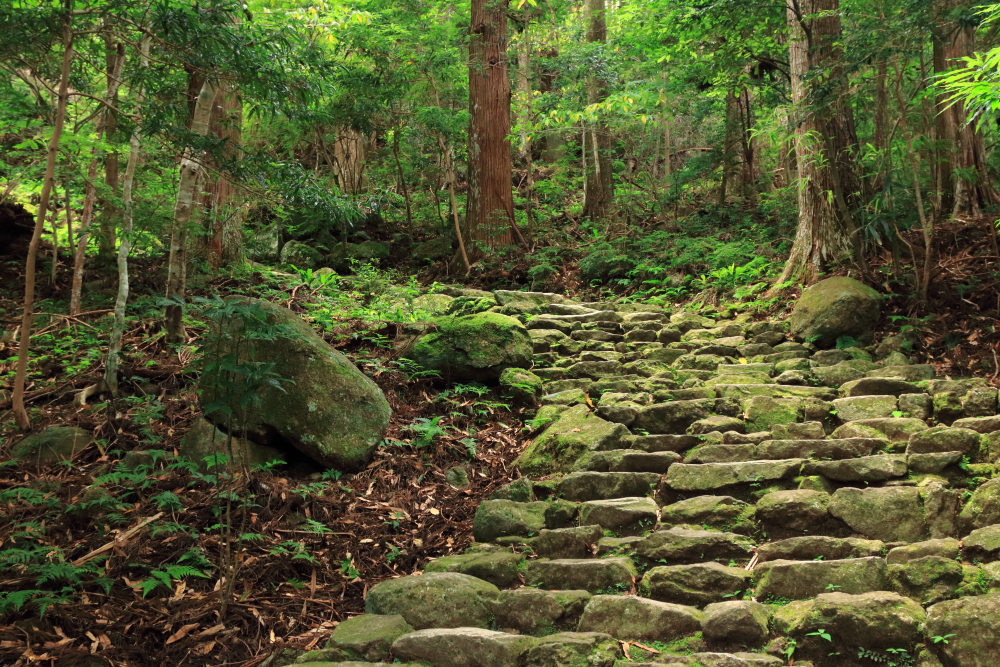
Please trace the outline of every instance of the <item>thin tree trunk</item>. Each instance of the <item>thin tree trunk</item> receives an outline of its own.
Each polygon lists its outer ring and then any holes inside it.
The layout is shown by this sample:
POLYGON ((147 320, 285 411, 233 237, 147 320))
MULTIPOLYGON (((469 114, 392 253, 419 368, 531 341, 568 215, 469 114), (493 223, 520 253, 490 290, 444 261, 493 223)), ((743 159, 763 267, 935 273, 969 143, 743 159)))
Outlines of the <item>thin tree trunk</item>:
POLYGON ((522 48, 518 55, 518 92, 522 102, 521 119, 520 145, 521 157, 525 167, 525 208, 528 225, 528 233, 529 237, 533 236, 534 230, 532 154, 531 138, 526 125, 533 120, 533 98, 531 70, 531 38, 530 28, 532 15, 530 11, 525 11, 524 18, 525 22, 522 34, 522 48))
MULTIPOLYGON (((209 178, 206 171, 199 187, 200 204, 205 214, 205 247, 210 265, 217 268, 242 258, 242 207, 233 204, 234 187, 228 173, 221 169, 209 178)), ((225 141, 224 158, 236 161, 240 155, 242 105, 237 91, 221 85, 217 90, 209 122, 209 136, 225 141)), ((212 166, 218 168, 218 164, 212 161, 212 166)))
MULTIPOLYGON (((550 48, 541 54, 541 62, 539 74, 539 91, 543 94, 553 92, 559 72, 553 64, 553 60, 558 56, 558 50, 550 48)), ((558 131, 549 131, 543 137, 544 147, 541 153, 541 158, 544 162, 553 163, 558 162, 565 156, 565 141, 563 135, 558 131)))
MULTIPOLYGON (((110 30, 105 33, 106 73, 108 94, 107 98, 109 103, 116 103, 120 82, 120 74, 125 55, 125 43, 116 42, 110 30)), ((114 253, 116 229, 116 219, 119 213, 109 200, 104 200, 101 207, 99 244, 100 254, 108 260, 114 253)), ((119 186, 119 154, 113 149, 106 154, 104 161, 105 171, 105 183, 113 197, 117 195, 119 186)), ((103 130, 108 139, 113 139, 118 127, 118 119, 114 113, 107 109, 102 117, 103 130)))
MULTIPOLYGON (((613 202, 613 188, 611 168, 611 136, 606 124, 598 120, 584 136, 584 151, 591 153, 590 169, 585 171, 586 185, 583 211, 583 215, 595 219, 607 218, 613 202)), ((584 0, 584 19, 587 26, 587 42, 605 44, 607 37, 605 0, 584 0)), ((592 104, 601 102, 607 97, 607 86, 597 75, 591 75, 587 81, 588 102, 592 104)))
POLYGON ((470 252, 471 257, 481 256, 484 249, 496 249, 513 244, 515 223, 513 210, 511 148, 507 138, 510 132, 510 83, 508 73, 506 32, 508 0, 473 0, 470 27, 469 88, 470 108, 468 193, 466 203, 466 226, 470 238, 478 243, 470 252))
POLYGON ((881 193, 885 188, 888 182, 889 162, 886 152, 889 148, 888 143, 889 138, 886 123, 888 107, 888 98, 886 82, 887 72, 887 60, 881 57, 876 64, 874 112, 874 145, 879 157, 880 166, 875 176, 873 187, 875 191, 881 193))
MULTIPOLYGON (((87 248, 90 236, 90 228, 93 218, 97 192, 95 185, 97 175, 98 159, 95 153, 90 162, 85 189, 84 205, 80 220, 80 237, 77 241, 74 255, 69 314, 73 317, 81 312, 82 287, 87 248)), ((116 51, 117 57, 108 77, 105 99, 110 105, 117 98, 125 57, 124 44, 116 51)), ((97 128, 97 139, 102 140, 112 112, 106 106, 101 113, 101 121, 97 128)), ((101 234, 100 244, 105 244, 104 235, 101 234)))
MULTIPOLYGON (((196 187, 201 167, 200 162, 201 156, 195 154, 195 149, 188 147, 185 151, 180 164, 180 176, 171 235, 166 298, 179 302, 183 300, 186 287, 186 272, 188 227, 191 221, 195 203, 196 187)), ((216 93, 216 86, 211 80, 205 80, 194 106, 191 124, 191 132, 198 136, 206 136, 208 129, 211 112, 216 93)), ((181 302, 166 306, 165 316, 166 338, 168 343, 184 342, 183 309, 181 302)))
POLYGON ((392 149, 401 188, 404 197, 406 214, 407 225, 408 231, 413 229, 412 207, 408 187, 406 183, 404 172, 401 165, 399 154, 399 138, 402 130, 402 126, 393 129, 393 142, 392 149))
POLYGON ((63 23, 63 55, 56 113, 52 134, 48 145, 46 167, 35 224, 26 259, 23 310, 12 401, 12 410, 17 425, 24 430, 31 426, 24 402, 27 366, 34 307, 36 259, 46 214, 54 185, 55 167, 68 104, 70 71, 73 57, 73 33, 71 19, 72 0, 67 2, 63 23))
MULTIPOLYGON (((112 397, 119 397, 118 371, 125 327, 125 312, 130 290, 128 258, 130 253, 133 228, 133 190, 134 178, 139 156, 141 137, 136 129, 130 139, 130 150, 123 183, 123 217, 117 259, 119 285, 114 310, 114 321, 105 368, 104 381, 112 397)), ((145 69, 148 65, 148 56, 151 37, 145 36, 140 43, 140 68, 145 69)), ((141 89, 137 97, 140 104, 143 100, 143 93, 141 89)))

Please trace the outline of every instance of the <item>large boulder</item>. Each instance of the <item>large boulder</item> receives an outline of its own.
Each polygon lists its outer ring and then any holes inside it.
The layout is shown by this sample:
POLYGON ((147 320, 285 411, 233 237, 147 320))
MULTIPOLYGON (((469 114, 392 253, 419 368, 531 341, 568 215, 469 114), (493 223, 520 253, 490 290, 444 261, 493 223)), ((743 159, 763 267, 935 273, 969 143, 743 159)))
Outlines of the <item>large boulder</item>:
POLYGON ((13 457, 30 464, 46 465, 65 460, 72 460, 75 454, 89 446, 94 440, 92 433, 83 429, 74 427, 52 426, 24 438, 13 447, 12 452, 13 457))
POLYGON ((356 471, 365 467, 384 434, 392 411, 381 389, 342 354, 332 348, 306 323, 288 309, 268 302, 245 300, 252 307, 244 310, 243 317, 259 317, 270 327, 281 326, 281 334, 268 337, 255 335, 263 328, 256 323, 252 348, 248 343, 248 333, 240 316, 220 323, 218 342, 209 345, 208 356, 237 354, 241 362, 252 360, 270 362, 277 376, 290 381, 275 386, 266 382, 253 388, 259 402, 243 409, 244 392, 227 387, 227 383, 213 380, 211 373, 202 374, 201 400, 205 406, 219 405, 227 409, 211 412, 207 417, 245 435, 248 439, 280 449, 290 445, 318 463, 345 471, 356 471))
POLYGON ((286 265, 291 265, 301 269, 317 268, 322 263, 322 257, 321 253, 310 245, 296 240, 290 240, 282 248, 280 254, 280 263, 286 265))
POLYGON ((880 315, 880 296, 876 291, 851 278, 845 277, 837 277, 824 280, 804 290, 790 317, 790 333, 802 339, 815 342, 818 347, 832 347, 840 337, 848 336, 865 343, 872 341, 875 325, 880 315))
POLYGON ((1000 594, 975 596, 941 602, 928 608, 925 635, 930 638, 943 637, 947 640, 939 640, 932 644, 933 650, 941 656, 949 667, 993 667, 1000 663, 1000 644, 997 640, 997 629, 1000 624, 1000 594))
POLYGON ((286 462, 286 454, 280 450, 237 437, 230 437, 205 418, 199 418, 192 424, 191 428, 178 445, 178 452, 204 468, 216 467, 222 460, 228 460, 228 465, 234 468, 252 468, 275 461, 286 462), (229 459, 216 459, 219 454, 229 459))
POLYGON ((491 312, 483 312, 465 316, 441 318, 436 321, 436 330, 420 338, 413 348, 413 359, 426 369, 439 371, 446 379, 458 381, 476 381, 485 382, 497 380, 505 368, 529 368, 532 357, 532 342, 524 326, 514 318, 491 312))

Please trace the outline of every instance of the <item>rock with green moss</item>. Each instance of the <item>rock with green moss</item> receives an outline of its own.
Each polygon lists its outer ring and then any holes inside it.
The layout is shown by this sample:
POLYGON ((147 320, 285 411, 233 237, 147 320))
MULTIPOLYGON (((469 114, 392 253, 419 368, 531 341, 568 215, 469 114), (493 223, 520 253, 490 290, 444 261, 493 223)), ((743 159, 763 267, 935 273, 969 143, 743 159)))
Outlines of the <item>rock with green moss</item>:
POLYGON ((178 452, 196 463, 203 468, 213 468, 225 460, 227 467, 238 469, 246 468, 251 469, 259 465, 270 463, 275 461, 285 463, 287 454, 279 449, 258 444, 249 440, 236 437, 231 438, 205 418, 199 418, 192 424, 191 428, 178 445, 178 452))
POLYGON ((657 524, 657 504, 651 497, 634 497, 589 501, 581 504, 580 513, 580 520, 583 525, 595 524, 620 536, 640 535, 652 529, 657 524))
POLYGON ((518 320, 501 314, 487 312, 464 316, 439 318, 436 322, 436 330, 418 339, 413 350, 413 359, 424 368, 438 371, 447 379, 459 381, 476 381, 485 382, 497 380, 506 368, 526 368, 530 366, 532 351, 532 343, 526 329, 518 320))
POLYGON ((80 428, 59 426, 51 426, 28 436, 19 441, 12 449, 11 453, 13 457, 28 464, 47 465, 66 460, 72 460, 74 456, 94 442, 93 433, 80 428))
POLYGON ((686 525, 705 526, 712 529, 743 534, 753 531, 754 506, 729 496, 700 495, 693 498, 682 500, 662 507, 660 520, 665 526, 686 525))
MULTIPOLYGON (((345 471, 356 471, 365 467, 382 438, 391 415, 391 409, 381 389, 342 354, 335 350, 306 323, 288 309, 270 302, 243 300, 270 326, 280 326, 283 332, 273 337, 262 337, 253 341, 253 360, 271 362, 275 375, 291 381, 275 386, 266 383, 253 389, 260 402, 243 409, 244 397, 204 373, 201 382, 201 401, 204 405, 219 404, 226 406, 234 417, 228 418, 219 410, 208 417, 216 422, 234 420, 233 429, 247 433, 247 438, 263 444, 278 443, 282 446, 290 445, 321 465, 345 471)), ((211 346, 206 355, 238 353, 240 360, 249 360, 250 348, 242 337, 243 320, 236 319, 225 322, 220 332, 221 342, 218 348, 211 346)))
POLYGON ((430 573, 419 576, 412 576, 386 580, 377 584, 369 590, 366 599, 365 609, 368 614, 399 615, 411 626, 417 629, 434 628, 487 627, 493 615, 495 601, 499 595, 499 589, 493 585, 474 577, 457 573, 430 573))
POLYGON ((722 432, 733 431, 739 433, 746 433, 746 427, 742 419, 723 415, 714 415, 697 421, 687 428, 687 433, 693 435, 703 435, 715 431, 722 432))
POLYGON ((878 455, 832 461, 811 461, 803 467, 803 475, 819 475, 837 482, 877 482, 905 476, 908 470, 906 457, 901 455, 878 455))
POLYGON ((638 574, 633 562, 625 556, 599 559, 580 559, 534 560, 527 563, 524 575, 527 586, 538 586, 551 590, 584 590, 594 594, 604 591, 627 591, 638 574))
POLYGON ((425 566, 425 572, 456 572, 478 578, 488 582, 499 588, 509 588, 519 584, 519 572, 524 562, 524 555, 503 551, 496 552, 472 553, 442 557, 431 561, 425 566))
POLYGON ((814 342, 820 347, 832 347, 840 339, 848 337, 867 344, 873 339, 874 329, 880 314, 881 299, 877 291, 851 278, 845 277, 836 277, 820 281, 803 291, 789 319, 791 334, 804 340, 814 342))
POLYGON ((971 429, 942 426, 938 426, 910 435, 906 452, 908 454, 920 454, 949 452, 974 453, 979 449, 980 441, 980 435, 971 429))
POLYGON ((517 401, 530 405, 536 403, 542 394, 543 388, 543 382, 537 375, 525 369, 519 368, 506 368, 501 374, 499 380, 500 386, 517 401))
POLYGON ((993 561, 1000 558, 1000 525, 990 525, 971 531, 962 541, 963 546, 967 557, 984 561, 993 561))
POLYGON ((912 487, 888 487, 863 489, 846 487, 837 490, 833 495, 828 509, 831 515, 843 521, 852 529, 868 538, 889 542, 916 542, 926 540, 929 536, 919 489, 912 487))
POLYGON ((338 244, 331 249, 329 260, 331 265, 339 271, 345 271, 353 269, 352 260, 363 263, 381 260, 389 257, 389 248, 385 244, 374 241, 365 241, 361 243, 338 244))
POLYGON ((613 667, 621 652, 617 641, 609 635, 601 633, 563 632, 542 638, 522 657, 522 667, 613 667))
POLYGON ((675 527, 670 529, 657 531, 634 544, 635 554, 643 561, 650 564, 680 564, 713 561, 727 563, 731 560, 749 559, 756 545, 751 538, 733 533, 675 527))
POLYGON ((756 504, 755 515, 769 535, 792 532, 796 533, 811 532, 823 528, 830 518, 827 509, 831 497, 826 493, 818 491, 800 490, 786 490, 765 494, 756 504))
POLYGON ((896 418, 885 418, 863 419, 845 424, 839 427, 831 434, 832 438, 869 437, 884 437, 895 443, 899 442, 906 443, 912 434, 921 431, 927 430, 928 426, 920 419, 900 417, 896 418), (879 435, 872 435, 875 431, 879 435))
POLYGON ((699 607, 722 601, 750 588, 753 575, 743 568, 726 566, 716 562, 697 564, 662 566, 652 568, 645 573, 640 585, 643 595, 652 599, 699 607))
POLYGON ((866 395, 836 399, 833 402, 838 418, 845 422, 868 419, 886 418, 891 417, 897 410, 897 400, 895 396, 881 396, 866 395))
POLYGON ((767 396, 753 396, 744 404, 748 432, 770 431, 774 425, 801 421, 803 406, 802 400, 797 398, 774 398, 767 396))
POLYGON ((687 428, 697 421, 709 417, 714 407, 714 400, 708 399, 697 399, 693 400, 682 400, 646 406, 638 410, 631 428, 651 434, 680 434, 685 433, 687 428))
POLYGON ((656 641, 668 643, 701 630, 702 613, 696 608, 631 596, 609 595, 598 595, 589 600, 579 624, 579 631, 605 633, 619 639, 645 641, 656 641))
POLYGON ((401 636, 415 630, 399 615, 384 615, 366 614, 349 618, 343 621, 335 628, 326 645, 327 649, 337 649, 345 653, 351 659, 374 662, 386 659, 393 642, 401 636))
POLYGON ((959 515, 960 524, 965 530, 969 531, 991 525, 1000 524, 1000 477, 989 480, 977 488, 973 493, 959 515))
POLYGON ((955 597, 964 580, 963 566, 954 560, 936 556, 926 556, 901 564, 889 564, 889 573, 893 589, 925 606, 955 597))
POLYGON ((685 492, 717 490, 739 484, 765 484, 770 482, 795 478, 800 472, 804 459, 788 459, 784 460, 736 462, 732 463, 675 464, 669 468, 665 481, 673 490, 685 492))
POLYGON ((533 543, 535 554, 543 558, 584 558, 591 554, 591 547, 599 541, 603 534, 601 526, 592 524, 585 516, 581 521, 582 526, 550 530, 543 529, 533 543))
POLYGON ((519 457, 516 462, 523 474, 533 476, 541 476, 570 470, 578 459, 586 452, 617 449, 625 436, 629 435, 629 429, 622 425, 609 422, 593 414, 587 405, 576 405, 562 412, 556 421, 548 426, 542 434, 535 438, 519 457))
POLYGON ((835 387, 839 387, 847 383, 861 379, 865 376, 865 371, 859 370, 849 365, 841 363, 831 366, 822 366, 812 368, 812 373, 821 386, 835 387))
POLYGON ((941 392, 933 394, 933 414, 935 419, 942 423, 950 425, 955 420, 964 416, 964 407, 959 393, 955 392, 941 392))
POLYGON ((501 537, 515 536, 528 537, 536 535, 546 526, 545 513, 550 504, 545 502, 515 502, 508 500, 488 500, 480 503, 473 521, 473 533, 477 542, 491 542, 501 537))
POLYGON ((880 541, 857 538, 839 538, 822 535, 814 536, 799 536, 767 543, 760 546, 758 550, 760 562, 777 560, 810 561, 817 559, 835 560, 855 558, 875 557, 882 555, 886 544, 880 541))
POLYGON ((426 629, 406 635, 396 640, 392 646, 392 654, 397 659, 424 663, 438 667, 519 667, 523 655, 538 642, 536 638, 499 632, 473 627, 457 627, 448 629, 426 629))
MULTIPOLYGON (((833 646, 860 646, 872 649, 884 649, 911 646, 923 639, 922 629, 927 615, 918 603, 895 592, 881 591, 853 594, 838 592, 819 594, 814 600, 804 600, 776 610, 773 620, 774 630, 802 641, 808 634, 821 630, 830 635, 833 646)), ((820 640, 818 656, 827 657, 831 644, 820 640)))
POLYGON ((859 594, 872 591, 887 590, 889 583, 887 566, 884 559, 879 557, 803 562, 782 560, 768 561, 758 564, 754 571, 756 582, 756 596, 761 599, 775 598, 802 599, 813 597, 828 590, 837 590, 850 594, 859 594))
POLYGON ((323 259, 322 254, 317 250, 308 244, 293 240, 289 240, 282 248, 280 254, 280 262, 284 265, 292 265, 299 269, 313 269, 321 266, 323 259))
POLYGON ((584 590, 574 590, 552 591, 527 587, 514 590, 501 592, 496 605, 496 626, 501 629, 518 631, 524 634, 533 635, 546 634, 556 630, 570 630, 575 629, 591 594, 584 590))
POLYGON ((413 301, 413 306, 414 310, 420 310, 435 315, 448 312, 451 305, 454 301, 454 298, 443 294, 425 294, 417 297, 413 301))
POLYGON ((502 486, 492 493, 489 500, 507 500, 522 503, 532 502, 536 500, 531 482, 526 478, 521 478, 502 486))
POLYGON ((997 629, 1000 625, 1000 592, 941 602, 932 606, 927 610, 926 637, 948 637, 947 643, 941 641, 934 644, 934 649, 945 659, 946 664, 964 667, 995 667, 998 659, 997 629))
POLYGON ((710 646, 722 648, 739 647, 756 648, 763 645, 767 640, 771 612, 765 605, 749 600, 728 600, 711 604, 704 608, 703 627, 703 636, 710 646))

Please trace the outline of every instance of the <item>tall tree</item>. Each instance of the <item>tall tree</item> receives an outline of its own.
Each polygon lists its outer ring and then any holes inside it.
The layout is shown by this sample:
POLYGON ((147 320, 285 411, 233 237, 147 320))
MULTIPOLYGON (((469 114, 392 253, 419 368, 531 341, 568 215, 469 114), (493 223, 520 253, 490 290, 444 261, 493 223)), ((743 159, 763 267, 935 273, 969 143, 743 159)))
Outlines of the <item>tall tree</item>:
MULTIPOLYGON (((583 147, 586 169, 586 179, 583 215, 593 218, 607 218, 613 201, 611 154, 612 138, 606 123, 598 121, 585 127, 583 147)), ((605 0, 584 0, 584 18, 587 27, 586 36, 587 41, 592 44, 603 44, 607 42, 606 9, 605 0)), ((587 91, 588 101, 593 104, 603 101, 607 94, 607 87, 598 70, 589 76, 587 82, 587 91)))
MULTIPOLYGON (((952 215, 972 214, 979 215, 983 208, 1000 203, 1000 198, 990 182, 986 160, 986 151, 982 134, 977 125, 966 122, 966 114, 962 102, 951 103, 942 96, 938 100, 936 128, 939 149, 938 162, 939 178, 941 185, 941 212, 951 211, 952 215)), ((935 15, 934 50, 934 69, 938 75, 965 64, 963 59, 973 55, 975 46, 976 3, 968 0, 936 0, 934 4, 935 15)))
MULTIPOLYGON (((470 121, 468 141, 469 167, 466 224, 467 237, 490 249, 512 245, 516 230, 513 209, 511 149, 509 141, 511 88, 508 73, 507 48, 507 18, 508 0, 472 0, 469 49, 469 89, 470 121)), ((481 255, 481 248, 468 248, 471 256, 481 255)))
POLYGON ((847 98, 846 83, 841 62, 839 0, 786 0, 792 101, 795 108, 795 150, 799 181, 798 198, 798 226, 792 249, 779 283, 791 280, 813 281, 822 270, 826 261, 853 249, 856 260, 863 261, 862 237, 853 211, 861 197, 861 187, 855 162, 856 133, 852 110, 847 98))

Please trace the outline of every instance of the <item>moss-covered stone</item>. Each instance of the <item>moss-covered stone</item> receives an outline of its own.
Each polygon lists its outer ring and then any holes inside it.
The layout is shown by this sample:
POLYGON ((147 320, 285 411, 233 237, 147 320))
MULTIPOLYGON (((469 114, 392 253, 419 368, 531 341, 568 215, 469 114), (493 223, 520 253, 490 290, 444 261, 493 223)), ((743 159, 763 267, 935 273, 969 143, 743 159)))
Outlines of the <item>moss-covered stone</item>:
POLYGON ((621 653, 617 641, 608 634, 599 633, 563 632, 540 639, 536 645, 529 649, 522 659, 522 667, 612 667, 621 653))
POLYGON ((286 462, 286 453, 276 448, 261 445, 245 439, 234 437, 232 439, 205 418, 199 418, 192 424, 191 428, 178 445, 178 452, 204 468, 216 467, 216 462, 227 460, 227 467, 238 469, 246 468, 252 469, 256 466, 276 461, 286 462))
POLYGON ((500 386, 517 401, 527 404, 534 404, 542 394, 543 388, 543 382, 536 374, 521 368, 507 368, 502 371, 499 380, 500 386))
POLYGON ((465 316, 440 318, 436 321, 437 330, 422 337, 416 342, 413 352, 413 359, 425 368, 439 371, 447 378, 455 380, 490 381, 497 380, 505 368, 527 368, 531 363, 532 345, 526 329, 518 320, 501 314, 488 312, 465 316))
POLYGON ((625 592, 631 587, 633 579, 639 576, 633 562, 628 557, 613 557, 600 559, 566 559, 529 561, 525 569, 525 580, 528 586, 540 586, 550 590, 584 590, 594 594, 602 592, 625 592))
MULTIPOLYGON (((248 407, 244 413, 240 392, 233 392, 222 383, 213 382, 210 374, 203 374, 200 400, 206 405, 219 401, 228 406, 236 420, 231 430, 246 431, 248 439, 263 443, 275 442, 290 445, 320 464, 345 471, 357 471, 367 464, 383 436, 392 411, 381 389, 342 354, 335 350, 306 323, 288 309, 269 302, 244 300, 260 313, 268 325, 282 326, 286 334, 254 341, 253 359, 274 363, 273 371, 278 377, 292 380, 277 387, 267 384, 255 389, 259 402, 248 407)), ((243 320, 233 320, 224 324, 221 334, 221 354, 238 353, 241 360, 245 360, 251 352, 243 338, 243 320)), ((220 410, 208 416, 214 421, 229 421, 220 410)), ((207 353, 210 358, 218 352, 211 348, 207 353)))
POLYGON ((926 556, 901 564, 889 564, 889 574, 894 590, 925 606, 956 597, 964 579, 963 566, 954 560, 936 556, 926 556))
POLYGON ((753 396, 745 404, 747 426, 748 432, 769 431, 775 425, 801 421, 802 409, 802 400, 794 398, 774 398, 766 396, 753 396))
POLYGON ((833 588, 845 593, 855 594, 888 589, 888 573, 885 561, 879 557, 840 560, 799 562, 782 560, 769 561, 758 564, 754 571, 756 583, 756 596, 761 599, 801 599, 813 597, 833 588))
POLYGON ((591 599, 591 594, 583 590, 548 591, 535 588, 526 587, 515 590, 501 592, 496 605, 496 626, 501 629, 512 629, 528 635, 544 635, 556 630, 570 630, 575 629, 586 604, 591 599))
POLYGON ((519 667, 522 656, 538 642, 535 638, 487 630, 474 627, 458 627, 446 629, 430 629, 414 632, 399 638, 392 644, 392 653, 395 658, 407 661, 418 662, 436 667, 519 667))
POLYGON ((726 566, 716 562, 684 565, 661 566, 652 568, 645 573, 640 585, 643 595, 652 599, 699 607, 724 600, 750 588, 753 575, 743 568, 726 566))
POLYGON ((488 582, 499 588, 508 588, 519 584, 518 574, 524 562, 524 555, 501 551, 488 553, 471 553, 444 557, 430 561, 425 567, 425 572, 456 572, 478 578, 488 582))
POLYGON ((714 400, 702 399, 700 400, 683 400, 643 407, 638 411, 632 427, 650 434, 681 434, 696 421, 708 417, 714 408, 714 400))
POLYGON ((686 492, 695 491, 707 491, 721 489, 738 484, 760 484, 778 480, 791 479, 799 474, 804 460, 800 459, 700 464, 675 464, 667 471, 666 482, 673 490, 686 492))
POLYGON ((962 527, 967 531, 991 525, 1000 524, 1000 478, 995 478, 987 481, 976 489, 960 513, 959 520, 962 527))
POLYGON ((346 619, 335 628, 326 645, 327 649, 338 649, 351 659, 374 662, 386 659, 392 643, 401 636, 415 630, 399 615, 384 615, 366 614, 346 619))
POLYGON ((478 542, 491 542, 501 537, 513 536, 528 537, 536 535, 546 526, 545 515, 550 503, 542 502, 515 502, 508 500, 488 500, 480 503, 473 521, 473 535, 478 542))
POLYGON ((731 560, 748 559, 756 545, 751 538, 733 533, 691 529, 676 527, 668 530, 657 531, 634 545, 636 556, 644 562, 652 564, 680 564, 713 561, 727 563, 731 560))
POLYGON ((948 637, 948 643, 940 642, 933 644, 933 649, 942 656, 948 665, 958 665, 962 667, 992 667, 997 664, 998 652, 996 630, 1000 625, 1000 593, 996 593, 941 602, 932 606, 927 610, 926 637, 948 637))
POLYGON ((802 533, 825 528, 830 518, 827 509, 831 497, 826 493, 818 491, 800 490, 775 491, 763 496, 756 504, 755 515, 770 536, 789 532, 802 533))
POLYGON ((492 617, 495 601, 499 595, 497 587, 477 578, 457 573, 430 573, 419 576, 402 577, 381 582, 370 589, 366 598, 366 612, 370 614, 399 615, 411 626, 417 629, 471 627, 486 628, 492 617))
POLYGON ((897 400, 895 396, 879 396, 865 395, 846 398, 835 399, 833 402, 839 419, 844 422, 867 419, 888 418, 897 410, 897 400))
POLYGON ((609 422, 593 414, 586 405, 578 405, 568 409, 526 448, 516 462, 523 474, 535 476, 541 476, 570 470, 581 455, 588 451, 617 449, 621 439, 630 433, 625 426, 609 422))
POLYGON ((29 464, 47 465, 66 460, 72 460, 75 455, 94 442, 93 434, 83 429, 74 427, 52 426, 28 436, 19 441, 11 450, 13 457, 29 464))
POLYGON ((912 434, 920 431, 927 430, 927 425, 920 419, 900 417, 901 418, 881 418, 857 420, 843 425, 834 430, 830 437, 837 438, 864 437, 882 437, 887 438, 892 442, 907 442, 912 434), (878 432, 877 436, 872 432, 878 432))
POLYGON ((280 262, 284 265, 292 265, 300 269, 307 269, 316 268, 320 266, 323 260, 322 254, 317 250, 308 244, 293 240, 289 240, 282 248, 280 254, 280 262))
POLYGON ((619 639, 670 642, 701 630, 702 613, 695 608, 630 596, 598 595, 589 601, 579 624, 579 630, 585 632, 603 632, 619 639))
POLYGON ((819 347, 832 347, 839 338, 848 336, 865 343, 871 342, 880 311, 880 296, 876 291, 851 278, 845 277, 836 277, 821 281, 803 291, 789 319, 791 334, 807 341, 814 341, 819 347))
POLYGON ((837 490, 833 495, 829 507, 830 514, 843 521, 854 530, 868 538, 891 542, 897 541, 916 542, 924 540, 929 537, 919 490, 912 487, 891 487, 862 489, 846 487, 837 490))
POLYGON ((810 561, 817 559, 836 560, 854 558, 876 557, 882 555, 885 545, 882 541, 854 538, 840 538, 817 535, 815 536, 798 536, 761 545, 758 550, 759 557, 762 562, 777 560, 810 561))
POLYGON ((729 600, 710 604, 704 609, 703 626, 703 634, 710 646, 721 648, 741 647, 756 648, 763 645, 767 639, 771 612, 765 605, 748 600, 729 600))

